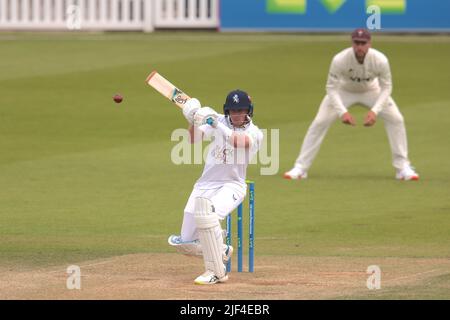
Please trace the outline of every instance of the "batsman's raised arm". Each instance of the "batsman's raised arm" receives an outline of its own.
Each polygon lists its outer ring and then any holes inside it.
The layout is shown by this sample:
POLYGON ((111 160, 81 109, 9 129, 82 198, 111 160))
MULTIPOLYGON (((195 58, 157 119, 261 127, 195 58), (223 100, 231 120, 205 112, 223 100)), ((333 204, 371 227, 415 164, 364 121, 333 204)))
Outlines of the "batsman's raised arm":
POLYGON ((201 107, 199 100, 192 98, 184 105, 183 113, 190 125, 189 129, 191 141, 192 144, 202 140, 203 137, 208 137, 215 135, 220 135, 231 145, 235 148, 250 148, 259 143, 262 138, 258 135, 253 135, 245 132, 233 130, 232 129, 243 127, 248 121, 248 109, 228 110, 228 116, 220 115, 210 107, 201 107), (228 125, 227 121, 234 124, 235 126, 228 125))
POLYGON ((189 124, 190 140, 191 144, 202 140, 202 138, 204 135, 204 130, 199 129, 200 126, 213 124, 218 115, 216 111, 209 107, 201 107, 200 101, 195 98, 190 98, 183 109, 183 113, 189 124))
POLYGON ((219 131, 222 136, 224 137, 227 142, 235 148, 244 148, 248 149, 258 142, 258 140, 253 138, 250 134, 243 132, 237 132, 233 131, 223 123, 222 123, 215 119, 214 123, 211 124, 212 127, 219 131))
POLYGON ((197 112, 201 107, 201 104, 199 100, 195 98, 190 98, 192 99, 187 100, 182 110, 184 116, 190 125, 194 125, 194 117, 197 112))

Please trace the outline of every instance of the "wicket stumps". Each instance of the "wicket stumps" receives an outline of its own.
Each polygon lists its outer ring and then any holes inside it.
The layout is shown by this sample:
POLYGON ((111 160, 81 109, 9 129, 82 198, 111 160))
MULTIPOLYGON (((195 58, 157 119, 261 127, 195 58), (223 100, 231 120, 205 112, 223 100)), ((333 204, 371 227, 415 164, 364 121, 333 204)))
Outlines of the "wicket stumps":
MULTIPOLYGON (((254 181, 247 180, 246 182, 248 185, 249 194, 248 198, 249 200, 248 204, 249 216, 249 247, 248 254, 249 258, 248 265, 248 272, 254 272, 254 247, 255 243, 254 236, 255 210, 255 185, 254 181)), ((244 201, 237 207, 237 250, 238 248, 237 256, 238 260, 237 265, 238 272, 243 272, 243 212, 244 210, 243 205, 244 201)), ((226 225, 226 243, 231 246, 232 242, 232 212, 227 216, 226 225)), ((227 264, 227 272, 231 272, 231 258, 227 264)))

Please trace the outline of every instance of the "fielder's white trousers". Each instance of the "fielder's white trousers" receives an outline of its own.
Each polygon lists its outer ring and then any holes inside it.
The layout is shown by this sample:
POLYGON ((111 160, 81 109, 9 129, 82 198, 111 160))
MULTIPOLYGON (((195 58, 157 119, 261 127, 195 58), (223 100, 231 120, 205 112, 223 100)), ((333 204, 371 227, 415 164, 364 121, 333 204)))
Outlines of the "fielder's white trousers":
MULTIPOLYGON (((322 142, 329 128, 339 117, 337 112, 330 102, 328 95, 326 95, 321 104, 318 113, 309 128, 303 142, 300 153, 296 161, 296 165, 306 171, 309 169, 320 148, 322 142)), ((400 171, 405 165, 409 165, 406 130, 403 117, 393 99, 390 97, 380 113, 377 117, 383 119, 391 149, 393 166, 400 171)), ((340 96, 346 109, 357 103, 361 104, 369 108, 373 107, 379 95, 379 90, 375 90, 362 93, 355 93, 344 91, 340 91, 340 96)))
POLYGON ((237 208, 240 203, 244 200, 246 193, 246 189, 237 187, 235 184, 226 184, 220 188, 206 189, 202 189, 194 188, 189 198, 184 211, 184 216, 181 231, 181 237, 183 241, 192 241, 198 239, 198 234, 195 219, 195 209, 194 211, 195 198, 200 197, 208 198, 213 203, 216 213, 221 221, 229 214, 237 208))

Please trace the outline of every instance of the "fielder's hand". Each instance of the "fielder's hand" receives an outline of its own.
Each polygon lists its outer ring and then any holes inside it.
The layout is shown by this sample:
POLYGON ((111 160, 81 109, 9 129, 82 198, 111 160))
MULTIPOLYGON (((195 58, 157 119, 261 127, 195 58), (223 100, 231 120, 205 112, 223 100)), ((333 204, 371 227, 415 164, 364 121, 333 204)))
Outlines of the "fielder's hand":
POLYGON ((365 118, 364 122, 364 126, 365 126, 369 127, 374 125, 377 119, 377 115, 372 111, 369 111, 365 118))
POLYGON ((348 112, 347 112, 342 115, 341 119, 344 124, 346 124, 350 125, 355 126, 355 123, 356 124, 354 119, 352 115, 348 112))
POLYGON ((190 98, 185 104, 182 110, 183 112, 183 114, 189 123, 189 124, 193 125, 194 123, 194 117, 197 112, 201 107, 201 105, 198 99, 194 98, 190 98))
POLYGON ((201 108, 195 113, 194 118, 194 125, 198 127, 199 126, 206 124, 217 127, 217 119, 218 115, 216 111, 209 107, 204 107, 202 108, 201 108))

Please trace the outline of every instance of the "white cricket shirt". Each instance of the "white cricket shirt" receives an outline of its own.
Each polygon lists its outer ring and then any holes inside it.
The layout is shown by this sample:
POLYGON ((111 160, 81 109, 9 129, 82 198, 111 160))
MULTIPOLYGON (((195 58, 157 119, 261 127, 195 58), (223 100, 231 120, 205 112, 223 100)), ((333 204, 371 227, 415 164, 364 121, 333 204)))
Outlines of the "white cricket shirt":
POLYGON ((226 140, 221 131, 208 125, 203 125, 198 128, 204 133, 205 138, 212 138, 213 140, 209 146, 208 153, 204 169, 202 175, 197 181, 194 187, 200 189, 209 189, 221 187, 226 183, 230 183, 235 184, 239 187, 245 189, 246 187, 246 173, 247 167, 250 161, 256 154, 260 148, 263 140, 263 133, 252 121, 241 128, 234 128, 228 121, 224 115, 219 115, 218 121, 219 121, 234 131, 239 132, 244 132, 250 137, 252 142, 249 148, 236 148, 226 140))
POLYGON ((376 90, 380 91, 379 97, 371 110, 377 114, 382 110, 392 92, 392 81, 390 67, 387 57, 382 53, 372 48, 369 49, 362 65, 358 62, 355 56, 353 48, 348 48, 335 55, 332 61, 329 73, 326 87, 328 96, 331 100, 333 106, 338 112, 340 117, 347 112, 339 95, 340 91, 344 91, 352 93, 363 93, 367 91, 376 90))

